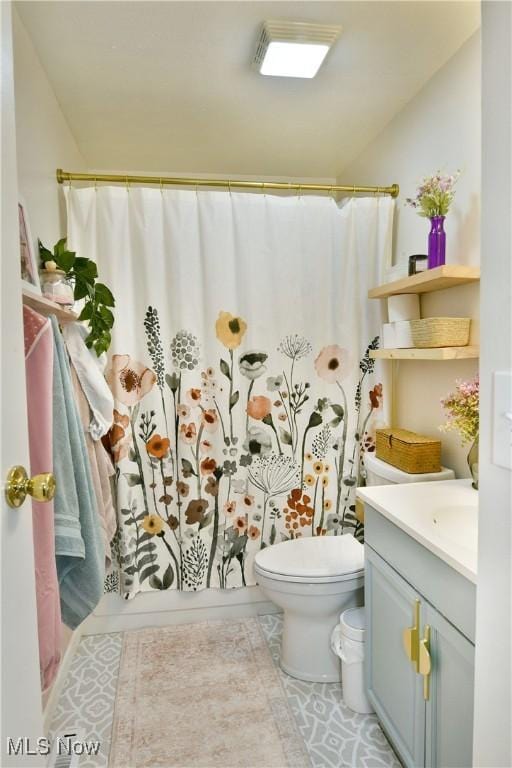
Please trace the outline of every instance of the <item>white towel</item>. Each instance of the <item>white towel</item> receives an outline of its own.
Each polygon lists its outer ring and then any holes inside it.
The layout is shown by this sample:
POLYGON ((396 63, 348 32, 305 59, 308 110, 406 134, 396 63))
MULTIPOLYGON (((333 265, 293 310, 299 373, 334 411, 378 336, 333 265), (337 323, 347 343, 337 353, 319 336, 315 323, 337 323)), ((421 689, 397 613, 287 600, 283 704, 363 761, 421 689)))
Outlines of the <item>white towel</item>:
POLYGON ((101 355, 99 359, 94 351, 87 348, 84 340, 88 334, 87 328, 79 323, 66 323, 63 327, 62 332, 68 353, 90 407, 92 416, 90 424, 88 429, 93 439, 98 440, 108 432, 113 422, 114 398, 103 374, 106 364, 106 354, 101 355))

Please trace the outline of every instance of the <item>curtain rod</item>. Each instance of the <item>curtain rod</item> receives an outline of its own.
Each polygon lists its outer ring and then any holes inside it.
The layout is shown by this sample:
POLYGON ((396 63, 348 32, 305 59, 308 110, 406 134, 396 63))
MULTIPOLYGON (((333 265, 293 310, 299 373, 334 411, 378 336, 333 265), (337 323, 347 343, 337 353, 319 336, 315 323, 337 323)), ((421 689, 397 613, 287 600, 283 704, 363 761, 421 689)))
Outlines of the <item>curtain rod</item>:
POLYGON ((144 184, 186 186, 199 186, 229 188, 257 189, 262 190, 270 189, 279 190, 314 191, 319 192, 355 194, 362 193, 389 195, 395 199, 399 193, 399 185, 381 186, 333 185, 326 184, 294 183, 271 181, 228 180, 224 179, 204 179, 172 177, 163 177, 136 175, 110 174, 95 174, 63 171, 62 169, 57 169, 56 176, 58 184, 74 181, 104 182, 126 184, 144 184))

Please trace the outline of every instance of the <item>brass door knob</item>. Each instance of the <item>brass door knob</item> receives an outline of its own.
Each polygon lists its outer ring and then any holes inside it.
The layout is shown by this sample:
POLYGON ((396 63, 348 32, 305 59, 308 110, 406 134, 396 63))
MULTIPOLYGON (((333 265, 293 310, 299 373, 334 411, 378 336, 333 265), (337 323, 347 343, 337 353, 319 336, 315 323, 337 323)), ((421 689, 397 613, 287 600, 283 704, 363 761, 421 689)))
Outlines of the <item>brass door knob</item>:
POLYGON ((8 473, 5 492, 7 502, 10 507, 17 508, 21 506, 25 500, 28 493, 34 500, 41 502, 46 502, 50 501, 54 498, 56 489, 56 482, 52 473, 44 473, 36 475, 30 479, 22 466, 14 466, 8 473))

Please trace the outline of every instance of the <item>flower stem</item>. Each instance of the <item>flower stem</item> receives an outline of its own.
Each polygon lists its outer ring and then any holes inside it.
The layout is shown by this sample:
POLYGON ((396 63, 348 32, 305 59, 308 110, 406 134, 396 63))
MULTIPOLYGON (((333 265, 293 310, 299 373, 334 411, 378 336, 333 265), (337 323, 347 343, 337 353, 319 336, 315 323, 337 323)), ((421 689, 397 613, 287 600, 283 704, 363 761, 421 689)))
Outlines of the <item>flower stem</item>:
POLYGON ((233 384, 234 362, 233 350, 231 349, 229 350, 230 356, 230 375, 229 398, 229 414, 230 434, 230 438, 231 444, 233 441, 233 429, 232 406, 233 384))
POLYGON ((266 519, 266 513, 269 496, 265 493, 264 496, 264 500, 262 520, 261 537, 260 548, 261 550, 264 546, 264 530, 266 519))
POLYGON ((138 467, 141 480, 141 485, 146 513, 149 513, 149 509, 145 482, 141 457, 137 442, 135 427, 135 423, 138 413, 138 405, 130 410, 130 419, 133 443, 133 447, 136 461, 138 467))
POLYGON ((254 384, 254 378, 250 383, 248 390, 247 397, 246 421, 245 429, 247 435, 248 430, 249 418, 248 410, 249 404, 249 403, 252 391, 254 384))
MULTIPOLYGON (((348 424, 347 421, 347 400, 345 392, 341 385, 337 380, 337 384, 341 392, 343 399, 343 405, 344 409, 342 438, 340 443, 339 452, 339 460, 337 482, 336 515, 338 517, 339 517, 342 489, 342 484, 345 458, 345 454, 348 424)), ((342 521, 342 531, 343 529, 344 519, 342 521)))
MULTIPOLYGON (((210 587, 212 567, 213 567, 213 562, 217 545, 217 541, 219 524, 219 506, 218 499, 219 493, 214 496, 214 518, 212 538, 208 567, 206 587, 210 587)), ((219 491, 220 493, 220 479, 219 481, 219 491)))
POLYGON ((201 423, 197 437, 196 445, 195 456, 197 475, 197 486, 198 498, 200 499, 202 498, 201 493, 201 477, 200 473, 199 452, 200 443, 204 427, 201 423))
POLYGON ((270 423, 271 428, 272 428, 276 438, 279 455, 283 455, 283 453, 279 438, 278 433, 274 424, 273 420, 271 420, 270 423))
POLYGON ((314 513, 312 523, 312 536, 315 536, 315 526, 316 508, 317 492, 319 480, 319 477, 317 477, 315 485, 314 495, 313 502, 313 507, 314 513))
POLYGON ((180 573, 180 569, 178 561, 170 545, 165 538, 165 534, 163 532, 160 536, 163 542, 171 556, 174 562, 176 571, 177 587, 179 591, 181 588, 180 573))
POLYGON ((213 396, 213 401, 219 417, 220 422, 223 435, 224 443, 226 443, 226 434, 223 420, 221 412, 216 400, 213 396))

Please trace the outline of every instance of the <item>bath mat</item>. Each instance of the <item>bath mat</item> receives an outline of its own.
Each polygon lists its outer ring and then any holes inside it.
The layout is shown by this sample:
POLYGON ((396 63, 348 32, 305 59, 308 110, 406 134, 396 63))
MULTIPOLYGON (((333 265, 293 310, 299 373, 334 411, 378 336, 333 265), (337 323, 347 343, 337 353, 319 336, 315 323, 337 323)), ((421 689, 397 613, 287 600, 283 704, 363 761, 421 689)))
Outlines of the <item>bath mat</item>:
POLYGON ((309 759, 258 621, 252 618, 225 622, 207 622, 143 630, 125 633, 119 676, 109 766, 113 768, 246 768, 310 768, 309 759))

